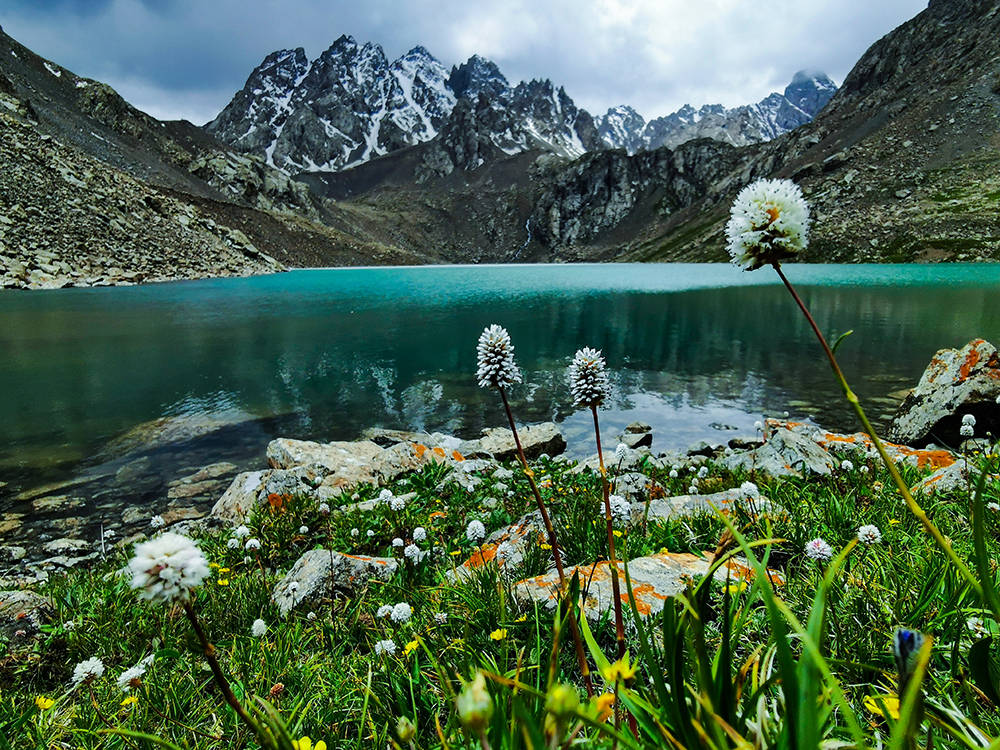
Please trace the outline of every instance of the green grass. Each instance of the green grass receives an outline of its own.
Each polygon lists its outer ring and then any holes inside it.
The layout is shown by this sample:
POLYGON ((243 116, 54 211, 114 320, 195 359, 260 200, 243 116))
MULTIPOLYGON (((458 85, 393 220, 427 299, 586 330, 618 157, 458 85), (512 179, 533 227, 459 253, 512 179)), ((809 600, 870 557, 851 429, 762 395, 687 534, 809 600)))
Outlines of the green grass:
MULTIPOLYGON (((449 483, 438 489, 446 471, 433 465, 392 485, 394 493, 417 492, 404 510, 320 516, 314 501, 295 497, 254 514, 248 525, 263 544, 259 562, 227 547, 228 532, 209 533, 197 540, 216 569, 196 595, 195 608, 241 701, 261 695, 274 705, 294 737, 308 736, 331 747, 383 747, 393 739, 400 716, 415 721, 414 747, 462 747, 481 746, 459 723, 453 697, 478 669, 487 672, 495 709, 485 734, 492 747, 528 747, 551 730, 610 747, 612 729, 584 697, 568 638, 551 663, 554 617, 516 604, 507 578, 489 564, 464 584, 449 583, 446 572, 475 549, 463 534, 469 519, 480 518, 490 530, 507 524, 532 507, 528 485, 520 470, 502 483, 485 474, 473 493, 449 483), (441 547, 438 554, 384 584, 374 584, 281 621, 268 596, 279 577, 306 549, 329 546, 349 553, 390 555, 393 536, 408 538, 418 524, 429 530, 424 548, 441 547), (552 684, 575 684, 582 708, 545 720, 545 696, 552 684), (373 617, 378 605, 409 601, 415 617, 403 626, 373 617), (375 656, 373 645, 386 637, 397 643, 396 657, 375 656), (270 626, 262 639, 250 635, 250 624, 260 617, 270 626)), ((797 742, 851 742, 851 711, 856 716, 867 746, 890 745, 891 724, 865 707, 866 697, 893 692, 896 678, 890 639, 898 625, 934 636, 919 741, 938 747, 964 747, 956 733, 1000 735, 1000 717, 969 651, 982 638, 969 627, 970 618, 981 618, 986 632, 996 632, 997 626, 899 500, 886 474, 871 464, 824 479, 759 481, 762 490, 781 510, 759 517, 704 514, 627 530, 620 541, 625 560, 662 550, 699 553, 733 537, 771 541, 752 550, 786 579, 773 593, 762 582, 740 589, 703 581, 665 609, 662 619, 629 627, 629 648, 639 673, 630 689, 620 686, 622 700, 641 721, 637 741, 624 723, 619 746, 666 747, 656 722, 693 742, 692 720, 713 723, 700 747, 737 746, 717 723, 724 716, 735 732, 767 746, 796 746, 788 732, 804 732, 797 742), (877 525, 885 537, 880 545, 853 548, 837 570, 804 557, 804 543, 819 536, 840 550, 864 523, 877 525), (808 659, 791 619, 779 627, 769 597, 775 597, 802 626, 822 612, 821 664, 808 659), (800 693, 778 700, 794 663, 800 693), (793 701, 819 701, 820 711, 791 710, 793 701), (722 690, 725 680, 740 682, 741 690, 722 690), (816 678, 822 666, 834 680, 816 678), (782 667, 781 648, 792 661, 782 667)), ((183 612, 140 601, 120 572, 130 553, 125 547, 91 570, 54 577, 39 590, 56 602, 57 616, 34 647, 10 652, 0 665, 0 747, 141 747, 146 741, 101 733, 112 727, 146 733, 185 748, 256 747, 256 741, 222 699, 183 612), (108 671, 91 686, 68 690, 74 664, 93 655, 102 658, 108 671), (116 684, 116 676, 149 654, 156 657, 138 686, 126 694, 116 684), (43 712, 34 703, 39 695, 57 701, 43 712)), ((572 473, 569 462, 544 460, 534 464, 569 562, 585 562, 607 556, 598 479, 590 472, 572 473)), ((963 560, 974 557, 969 494, 924 503, 963 560)), ((684 494, 691 475, 648 468, 657 495, 684 494)), ((737 486, 748 478, 711 467, 703 492, 737 486)), ((608 618, 592 626, 595 648, 611 654, 615 637, 608 618)), ((542 573, 544 553, 530 554, 514 578, 542 573)), ((992 559, 1000 529, 1000 513, 989 511, 987 541, 992 559)), ((378 487, 361 487, 359 502, 377 496, 378 487)), ((996 502, 1000 491, 992 482, 983 500, 996 502)))

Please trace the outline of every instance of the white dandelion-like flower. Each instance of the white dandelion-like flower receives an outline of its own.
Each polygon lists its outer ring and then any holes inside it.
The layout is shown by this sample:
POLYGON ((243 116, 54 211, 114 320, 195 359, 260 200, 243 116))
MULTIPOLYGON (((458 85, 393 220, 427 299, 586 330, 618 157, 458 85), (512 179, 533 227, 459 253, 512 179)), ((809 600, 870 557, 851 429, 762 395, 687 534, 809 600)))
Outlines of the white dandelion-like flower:
POLYGON ((751 500, 757 500, 760 496, 759 487, 753 482, 747 481, 742 483, 739 489, 740 495, 751 500))
POLYGON ((415 564, 419 564, 424 554, 416 544, 408 544, 403 551, 404 556, 415 564))
POLYGON ((380 606, 376 612, 376 617, 380 619, 387 617, 392 613, 393 609, 392 605, 385 604, 385 605, 380 606))
POLYGON ((240 539, 245 538, 250 536, 251 532, 249 528, 245 525, 240 525, 234 529, 232 533, 234 537, 240 539))
POLYGON ((521 382, 521 375, 514 361, 514 349, 508 332, 501 326, 494 324, 485 329, 478 340, 477 349, 477 380, 480 387, 496 386, 502 388, 521 382))
POLYGON ((697 473, 697 477, 700 479, 707 477, 709 472, 707 466, 702 466, 697 473))
POLYGON ((960 436, 970 438, 974 436, 974 427, 969 424, 962 424, 959 430, 960 436))
POLYGON ((627 523, 631 520, 632 514, 632 508, 631 503, 627 501, 624 497, 617 495, 610 495, 609 500, 610 508, 613 521, 620 523, 627 523))
POLYGON ((687 494, 692 495, 698 494, 698 487, 696 483, 692 483, 687 489, 687 494))
POLYGON ((861 465, 858 470, 863 475, 868 474, 869 472, 869 467, 866 465, 861 465))
POLYGON ((434 619, 437 624, 442 625, 447 623, 448 617, 447 613, 443 612, 436 612, 434 615, 434 619))
POLYGON ((995 502, 989 502, 986 507, 991 510, 996 511, 1000 511, 1000 504, 999 504, 995 502))
POLYGON ((172 603, 188 600, 192 590, 199 585, 209 573, 208 564, 203 554, 194 541, 182 535, 168 532, 149 541, 136 545, 133 558, 129 561, 128 568, 132 575, 131 588, 139 589, 141 598, 172 603))
POLYGON ((358 528, 352 528, 350 532, 350 537, 354 538, 358 537, 360 532, 358 528))
POLYGON ((619 442, 616 447, 615 452, 615 459, 620 462, 625 459, 629 450, 627 445, 623 442, 619 442))
POLYGON ((252 624, 251 629, 251 633, 254 637, 261 638, 267 631, 267 623, 262 619, 258 618, 252 624))
POLYGON ((393 496, 389 501, 389 505, 391 510, 396 512, 401 511, 406 508, 406 500, 401 497, 393 496))
POLYGON ((466 536, 468 540, 474 543, 477 542, 485 537, 485 528, 482 522, 478 520, 473 520, 469 522, 466 531, 466 536))
POLYGON ((674 479, 678 478, 679 474, 677 470, 678 469, 671 469, 669 473, 669 478, 674 479))
POLYGON ((412 608, 407 602, 400 602, 393 606, 390 616, 390 619, 394 622, 402 624, 408 622, 412 616, 412 608))
POLYGON ((394 548, 400 548, 404 547, 405 543, 403 539, 399 537, 395 537, 391 543, 394 548))
POLYGON ((974 426, 976 425, 976 417, 972 414, 966 414, 962 416, 961 424, 965 425, 974 426))
POLYGON ((755 431, 759 432, 763 432, 764 427, 763 423, 759 420, 758 420, 754 422, 754 427, 755 431))
POLYGON ((582 407, 595 407, 601 405, 607 397, 610 389, 606 368, 605 359, 600 351, 588 347, 577 351, 568 369, 568 377, 575 405, 582 407))
POLYGON ((419 542, 425 541, 427 537, 426 531, 424 527, 416 527, 413 531, 412 537, 414 541, 419 542))
POLYGON ((372 538, 375 536, 375 532, 370 529, 366 531, 366 535, 368 538, 372 538))
POLYGON ((737 196, 732 206, 730 219, 726 226, 727 248, 734 264, 746 270, 754 270, 796 255, 808 246, 809 209, 799 187, 790 180, 761 179, 747 186, 737 196))
POLYGON ((77 664, 74 669, 72 677, 72 684, 76 686, 92 680, 95 680, 103 676, 105 669, 104 665, 101 659, 97 657, 92 657, 77 664))
POLYGON ((237 549, 240 545, 240 541, 235 538, 230 538, 227 542, 227 548, 232 549, 237 549))
POLYGON ((826 541, 821 538, 815 538, 807 543, 804 549, 806 556, 812 559, 823 562, 830 560, 833 555, 833 551, 831 547, 826 541))
POLYGON ((854 467, 853 463, 849 460, 846 459, 841 462, 841 469, 846 472, 853 471, 854 467))
POLYGON ((261 542, 255 538, 251 538, 247 540, 244 546, 245 550, 250 551, 255 551, 261 549, 261 542))
POLYGON ((73 631, 76 626, 75 622, 71 620, 64 622, 62 624, 63 629, 67 631, 73 631))
POLYGON ((510 542, 505 540, 496 547, 495 558, 498 563, 503 563, 510 559, 515 552, 515 548, 510 542))
POLYGON ((871 525, 862 525, 857 532, 857 537, 860 543, 868 545, 879 544, 882 540, 882 536, 880 531, 877 526, 871 525))
POLYGON ((380 491, 376 503, 385 504, 389 504, 394 495, 389 489, 385 488, 380 491))
POLYGON ((329 504, 325 502, 321 502, 318 507, 318 512, 323 516, 328 516, 331 511, 329 504))
POLYGON ((165 521, 162 515, 157 514, 152 517, 150 521, 150 526, 155 529, 161 528, 165 525, 165 521))
POLYGON ((126 670, 120 674, 116 681, 119 688, 125 692, 130 692, 133 682, 139 680, 144 676, 147 668, 141 663, 126 670))
POLYGON ((385 639, 387 640, 381 640, 375 643, 374 648, 374 653, 377 655, 384 655, 382 654, 393 655, 396 653, 396 645, 394 641, 385 639))
POLYGON ((301 525, 299 529, 299 534, 301 535, 305 535, 309 533, 309 527, 305 525, 301 525))
POLYGON ((307 613, 307 619, 310 621, 315 621, 317 618, 317 614, 313 611, 311 611, 307 613))

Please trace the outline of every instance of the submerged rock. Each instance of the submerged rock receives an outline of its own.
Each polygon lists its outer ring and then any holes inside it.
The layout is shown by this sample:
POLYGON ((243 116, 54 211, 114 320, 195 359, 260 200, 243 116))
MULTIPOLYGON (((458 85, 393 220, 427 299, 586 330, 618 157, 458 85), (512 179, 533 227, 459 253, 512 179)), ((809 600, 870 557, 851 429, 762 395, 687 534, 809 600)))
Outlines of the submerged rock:
POLYGON ((997 434, 1000 430, 1000 408, 995 401, 1000 395, 1000 356, 993 345, 982 339, 975 339, 961 349, 943 349, 936 352, 916 387, 901 403, 887 433, 891 440, 922 446, 932 441, 956 447, 963 440, 959 433, 962 418, 966 413, 976 417, 976 434, 981 435, 988 431, 997 434))

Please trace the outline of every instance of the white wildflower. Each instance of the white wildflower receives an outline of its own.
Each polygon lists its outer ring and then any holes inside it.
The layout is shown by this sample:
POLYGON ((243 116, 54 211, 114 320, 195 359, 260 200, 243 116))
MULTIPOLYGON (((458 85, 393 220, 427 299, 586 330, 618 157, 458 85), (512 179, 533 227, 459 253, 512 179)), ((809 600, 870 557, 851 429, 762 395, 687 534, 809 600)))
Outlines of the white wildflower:
POLYGON ((817 538, 808 542, 805 546, 805 552, 806 556, 812 559, 823 562, 831 559, 833 555, 833 551, 829 544, 821 538, 817 538))
POLYGON ((240 541, 235 538, 230 538, 227 542, 227 548, 232 549, 237 549, 240 545, 240 541))
POLYGON ((406 500, 401 497, 393 496, 389 501, 389 505, 391 510, 396 512, 401 511, 406 507, 406 500))
POLYGON ((966 622, 967 627, 975 636, 980 637, 985 636, 988 632, 983 619, 979 617, 974 616, 968 618, 966 622))
POLYGON ((841 463, 840 469, 847 472, 853 471, 854 467, 853 463, 849 460, 845 459, 841 463))
POLYGON ((448 615, 444 612, 436 612, 434 615, 434 619, 437 624, 442 625, 446 623, 448 619, 448 615))
POLYGON ((697 473, 697 477, 701 479, 707 477, 709 472, 707 466, 702 466, 697 473))
POLYGON ((568 369, 568 376, 575 405, 583 407, 595 407, 601 405, 607 397, 609 392, 609 384, 605 360, 600 351, 590 348, 584 348, 577 351, 568 369))
POLYGON ((753 482, 747 481, 742 483, 739 489, 740 495, 750 500, 757 500, 760 496, 759 487, 753 482))
POLYGON ((142 662, 122 672, 117 679, 117 684, 120 689, 126 692, 130 692, 133 681, 139 680, 144 676, 146 669, 142 662))
POLYGON ((397 537, 392 540, 391 544, 395 548, 400 548, 404 547, 404 541, 401 537, 397 537))
POLYGON ((74 686, 99 678, 104 674, 105 668, 101 659, 96 657, 92 657, 77 664, 74 669, 72 677, 72 682, 74 686))
POLYGON ((155 529, 161 528, 165 525, 165 521, 162 515, 157 514, 152 517, 150 521, 150 526, 155 529))
POLYGON ((352 528, 350 532, 350 537, 354 538, 358 537, 360 533, 358 528, 352 528))
POLYGON ((385 488, 380 491, 376 503, 383 504, 389 504, 394 495, 389 489, 385 488))
POLYGON ((755 431, 759 432, 763 432, 764 427, 763 423, 759 420, 758 420, 754 422, 754 427, 755 431))
POLYGON ((962 424, 959 430, 960 436, 970 438, 974 436, 974 427, 969 424, 962 424))
POLYGON ((393 609, 392 605, 385 604, 385 605, 380 606, 376 612, 376 617, 380 619, 387 617, 392 613, 393 609))
POLYGON ((699 489, 696 483, 692 483, 687 489, 687 494, 692 495, 698 494, 699 489))
POLYGON ((393 655, 396 653, 396 644, 391 640, 381 640, 376 642, 374 648, 374 653, 377 655, 384 655, 382 654, 393 655))
POLYGON ((366 531, 366 535, 368 538, 372 538, 375 536, 375 532, 370 529, 366 531))
POLYGON ((267 632, 267 623, 262 619, 258 618, 252 623, 251 630, 251 634, 255 637, 260 638, 267 632))
POLYGON ((309 533, 309 527, 305 525, 301 525, 299 529, 299 534, 301 535, 305 535, 309 533))
POLYGON ((424 527, 416 527, 413 531, 412 537, 414 541, 419 542, 425 541, 427 537, 426 531, 424 527))
POLYGON ((317 614, 313 611, 311 611, 307 613, 307 619, 310 621, 315 621, 317 618, 317 614))
POLYGON ((623 461, 626 457, 629 449, 627 445, 623 442, 619 442, 616 447, 615 452, 615 459, 619 462, 623 461))
POLYGON ((485 537, 485 528, 482 522, 478 520, 473 520, 469 522, 466 531, 466 536, 468 540, 474 543, 477 542, 485 537))
POLYGON ((498 545, 496 549, 495 558, 498 563, 504 563, 512 557, 515 552, 515 548, 510 542, 505 540, 498 545))
POLYGON ((865 475, 869 473, 869 467, 866 465, 861 465, 858 470, 862 475, 865 475))
POLYGON ((128 564, 132 577, 131 588, 140 589, 140 598, 171 603, 188 600, 192 590, 199 585, 209 573, 207 561, 195 542, 182 535, 168 532, 135 547, 134 556, 128 564))
POLYGON ((399 623, 406 623, 412 618, 412 610, 409 604, 404 602, 399 602, 393 607, 389 618, 394 622, 399 623))
POLYGON ((609 500, 610 508, 613 521, 623 524, 627 523, 631 520, 632 514, 632 505, 625 498, 619 495, 610 495, 609 500))
POLYGON ((249 528, 245 525, 240 525, 233 530, 233 536, 239 539, 245 538, 250 536, 251 532, 249 528))
POLYGON ((250 551, 259 550, 261 547, 261 542, 255 538, 251 538, 247 540, 244 546, 245 550, 250 551))
POLYGON ((674 479, 678 478, 679 474, 677 470, 678 469, 671 469, 669 473, 669 478, 674 479))
POLYGON ((857 538, 862 544, 871 545, 879 543, 882 541, 882 536, 880 531, 875 525, 862 525, 857 532, 857 538))
POLYGON ((485 329, 478 340, 477 349, 477 380, 480 387, 494 386, 503 388, 521 382, 521 376, 513 357, 514 349, 508 332, 499 325, 494 324, 485 329))
POLYGON ((972 414, 966 414, 962 416, 961 424, 963 425, 976 426, 976 417, 972 414))
POLYGON ((809 209, 799 187, 789 180, 777 180, 761 179, 747 186, 739 193, 732 206, 730 219, 726 226, 727 244, 733 263, 745 270, 752 270, 792 257, 805 249, 808 245, 809 209))
POLYGON ((318 512, 323 516, 328 516, 331 511, 329 504, 325 502, 321 502, 318 507, 318 512))
POLYGON ((414 564, 418 564, 421 560, 424 554, 416 544, 409 544, 404 548, 403 553, 405 557, 411 560, 414 564))
POLYGON ((75 629, 76 625, 72 619, 68 621, 62 623, 63 629, 67 631, 72 631, 75 629))

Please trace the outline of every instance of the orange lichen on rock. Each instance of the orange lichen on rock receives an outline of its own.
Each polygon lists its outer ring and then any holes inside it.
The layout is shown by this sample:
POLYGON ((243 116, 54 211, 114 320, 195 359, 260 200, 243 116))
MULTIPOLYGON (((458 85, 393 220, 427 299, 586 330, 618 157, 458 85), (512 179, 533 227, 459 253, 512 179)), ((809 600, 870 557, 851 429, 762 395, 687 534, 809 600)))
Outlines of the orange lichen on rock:
POLYGON ((446 454, 443 448, 439 446, 435 446, 432 450, 433 453, 440 458, 445 458, 446 454))
POLYGON ((423 457, 424 453, 428 450, 427 446, 422 444, 418 443, 414 445, 414 450, 416 455, 418 459, 423 457))
POLYGON ((984 342, 981 338, 972 342, 972 347, 959 369, 959 380, 962 381, 966 380, 974 367, 978 364, 981 355, 978 347, 984 342))
POLYGON ((463 564, 463 567, 474 569, 482 567, 492 560, 496 558, 498 544, 492 543, 480 546, 463 564))
POLYGON ((453 450, 452 455, 452 459, 456 461, 456 462, 460 462, 465 460, 464 456, 457 450, 453 450))

